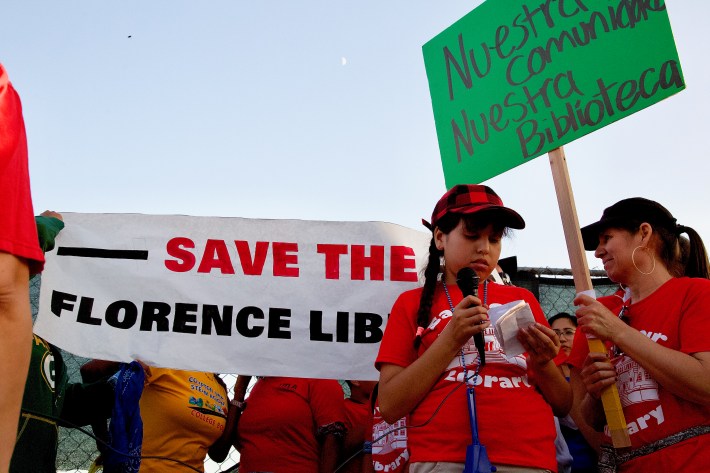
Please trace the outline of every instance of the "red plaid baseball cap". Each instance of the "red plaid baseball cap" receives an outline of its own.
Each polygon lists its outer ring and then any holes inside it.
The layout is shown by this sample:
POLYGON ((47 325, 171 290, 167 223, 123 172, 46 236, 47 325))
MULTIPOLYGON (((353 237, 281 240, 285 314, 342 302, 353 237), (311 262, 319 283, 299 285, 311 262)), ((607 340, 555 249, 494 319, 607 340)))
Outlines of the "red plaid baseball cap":
POLYGON ((445 193, 437 203, 432 214, 431 223, 422 220, 423 224, 432 230, 437 226, 441 218, 450 213, 469 215, 481 213, 494 214, 504 222, 507 227, 515 229, 522 229, 526 226, 523 218, 515 211, 504 206, 500 197, 490 188, 484 185, 476 185, 463 184, 455 186, 445 193))

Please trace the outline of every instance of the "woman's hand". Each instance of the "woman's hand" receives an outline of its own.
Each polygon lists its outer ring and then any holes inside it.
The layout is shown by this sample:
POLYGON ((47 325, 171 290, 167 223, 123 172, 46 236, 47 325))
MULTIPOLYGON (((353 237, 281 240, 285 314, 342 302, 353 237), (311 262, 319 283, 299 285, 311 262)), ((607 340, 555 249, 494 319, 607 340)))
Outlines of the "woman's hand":
POLYGON ((556 357, 559 352, 561 346, 559 338, 551 328, 539 323, 534 323, 519 330, 517 338, 523 346, 528 354, 528 362, 538 367, 545 365, 556 357))
POLYGON ((63 218, 61 214, 57 212, 48 210, 46 210, 40 214, 41 216, 53 218, 63 221, 63 218))
POLYGON ((447 325, 442 331, 440 336, 446 336, 450 338, 458 350, 461 347, 474 335, 482 332, 491 325, 488 316, 488 307, 483 305, 480 299, 474 296, 467 296, 455 307, 451 319, 447 325))
POLYGON ((615 384, 617 379, 617 374, 615 368, 609 359, 608 355, 604 353, 590 352, 585 360, 582 370, 580 372, 580 376, 587 391, 593 398, 600 399, 602 391, 608 386, 615 384))
POLYGON ((599 339, 615 342, 614 337, 618 337, 621 333, 629 329, 629 326, 625 323, 616 315, 595 299, 586 295, 578 295, 573 301, 576 306, 580 306, 576 312, 578 327, 584 334, 590 334, 599 339))

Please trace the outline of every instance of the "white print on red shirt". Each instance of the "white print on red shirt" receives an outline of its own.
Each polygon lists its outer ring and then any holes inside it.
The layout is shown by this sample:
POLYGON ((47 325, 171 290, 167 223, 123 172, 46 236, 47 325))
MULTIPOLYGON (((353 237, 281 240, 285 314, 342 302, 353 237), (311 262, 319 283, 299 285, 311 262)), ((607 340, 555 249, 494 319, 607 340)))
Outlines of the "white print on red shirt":
POLYGON ((374 416, 375 420, 373 427, 372 459, 374 470, 378 472, 395 472, 403 468, 406 463, 409 459, 409 453, 407 449, 407 441, 406 418, 400 419, 393 424, 389 424, 381 418, 378 405, 374 416))
POLYGON ((408 450, 404 450, 391 462, 384 464, 378 461, 373 460, 373 465, 374 471, 379 472, 383 472, 387 473, 396 471, 407 463, 409 459, 409 454, 408 450))
MULTIPOLYGON (((406 421, 404 417, 393 424, 389 424, 383 420, 373 425, 373 432, 372 455, 383 455, 399 449, 405 449, 407 446, 407 438, 406 421)), ((377 409, 379 416, 379 407, 377 409)))
POLYGON ((650 376, 648 372, 635 361, 626 355, 624 355, 613 361, 617 372, 617 385, 622 406, 626 407, 630 405, 648 401, 654 401, 659 400, 658 386, 655 380, 650 376))
MULTIPOLYGON (((629 435, 632 435, 651 426, 656 426, 662 424, 665 419, 662 407, 663 406, 660 405, 634 420, 627 423, 627 428, 629 435)), ((604 428, 605 435, 610 437, 611 433, 607 424, 604 428)))
MULTIPOLYGON (((619 392, 621 402, 623 407, 643 402, 659 400, 658 390, 658 386, 656 382, 645 369, 632 359, 626 355, 622 355, 613 361, 617 372, 617 385, 619 392)), ((639 331, 654 342, 663 341, 667 341, 668 337, 664 334, 655 332, 648 332, 644 330, 639 331)))
MULTIPOLYGON (((621 355, 612 361, 617 372, 617 385, 621 403, 624 408, 636 404, 660 400, 657 383, 644 368, 631 358, 625 355, 621 355)), ((663 411, 661 404, 657 404, 651 410, 633 420, 628 420, 627 427, 628 433, 632 435, 642 430, 662 424, 666 420, 663 411)), ((642 331, 639 331, 655 342, 668 340, 667 336, 661 333, 642 331)), ((605 434, 610 435, 609 428, 605 425, 605 434)))
MULTIPOLYGON (((522 355, 507 359, 495 335, 494 327, 488 327, 484 333, 484 338, 486 358, 486 363, 491 364, 512 364, 518 367, 524 372, 527 370, 526 356, 522 355)), ((473 336, 462 347, 467 370, 474 372, 479 362, 479 355, 474 343, 473 336)), ((452 372, 461 373, 454 376, 460 377, 459 382, 463 381, 463 377, 460 356, 456 356, 450 363, 443 372, 449 372, 447 379, 452 376, 452 372)), ((428 327, 428 330, 433 331, 442 321, 450 319, 452 315, 451 311, 447 309, 441 312, 434 317, 428 327)), ((527 377, 525 383, 527 386, 527 377)))

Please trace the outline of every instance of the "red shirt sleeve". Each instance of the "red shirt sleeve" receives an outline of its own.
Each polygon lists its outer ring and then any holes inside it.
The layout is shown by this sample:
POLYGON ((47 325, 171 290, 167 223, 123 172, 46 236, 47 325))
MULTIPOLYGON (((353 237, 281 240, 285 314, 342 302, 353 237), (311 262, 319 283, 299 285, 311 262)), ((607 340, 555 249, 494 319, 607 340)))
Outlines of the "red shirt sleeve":
POLYGON ((342 388, 338 382, 333 380, 314 380, 311 382, 310 403, 317 429, 318 428, 337 422, 345 423, 344 397, 342 388))
POLYGON ((414 290, 401 294, 395 302, 390 314, 380 346, 379 352, 374 366, 379 370, 383 363, 389 363, 405 367, 417 359, 417 352, 413 345, 416 335, 416 315, 418 308, 420 291, 414 290))
POLYGON ((710 280, 697 278, 687 279, 688 287, 681 308, 679 329, 680 351, 689 354, 710 351, 710 340, 708 337, 707 332, 710 327, 710 280))
POLYGON ((27 143, 20 99, 9 80, 4 68, 0 64, 0 201, 4 207, 0 215, 0 251, 28 260, 31 274, 37 274, 43 269, 44 257, 39 244, 31 197, 27 153, 27 143))

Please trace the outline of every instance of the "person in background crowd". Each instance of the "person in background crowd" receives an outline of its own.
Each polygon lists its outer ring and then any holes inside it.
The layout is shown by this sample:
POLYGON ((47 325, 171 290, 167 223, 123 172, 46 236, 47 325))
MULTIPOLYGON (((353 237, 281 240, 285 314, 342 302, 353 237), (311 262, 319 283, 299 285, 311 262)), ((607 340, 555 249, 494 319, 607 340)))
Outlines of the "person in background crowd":
MULTIPOLYGON (((574 338, 577 328, 577 321, 575 316, 565 312, 561 312, 549 318, 548 322, 553 330, 560 339, 561 350, 567 358, 572 350, 574 338)), ((569 366, 565 363, 561 363, 560 368, 562 371, 565 378, 569 380, 570 371, 569 366)))
MULTIPOLYGON (((56 465, 58 434, 58 426, 73 427, 84 426, 96 419, 105 419, 110 416, 113 394, 113 389, 104 379, 92 384, 69 383, 66 368, 60 350, 37 335, 33 335, 30 366, 23 397, 20 421, 17 433, 17 440, 10 464, 10 473, 56 473, 56 465)), ((51 211, 46 211, 35 218, 40 246, 43 252, 51 251, 54 247, 55 237, 64 226, 61 214, 51 211)))
MULTIPOLYGON (((573 460, 571 473, 598 473, 597 460, 597 454, 601 441, 600 435, 592 429, 582 419, 578 427, 571 413, 566 416, 559 418, 560 429, 573 460)), ((561 349, 568 357, 572 350, 575 334, 577 330, 577 321, 575 316, 565 312, 561 312, 547 319, 551 327, 560 339, 561 349)), ((564 361, 559 366, 568 382, 570 377, 570 366, 564 361)))
POLYGON ((369 473, 373 471, 372 463, 370 455, 371 449, 371 443, 366 444, 371 434, 373 419, 373 414, 370 402, 373 390, 377 381, 348 380, 347 384, 350 389, 350 396, 344 400, 346 436, 345 437, 342 458, 339 463, 338 472, 351 473, 369 473))
MULTIPOLYGON (((143 427, 142 458, 139 472, 146 473, 204 471, 204 462, 207 455, 216 462, 224 462, 233 441, 238 409, 229 400, 226 386, 220 377, 215 373, 160 368, 143 365, 145 373, 145 384, 140 400, 140 411, 143 427)), ((116 371, 119 367, 118 363, 93 359, 82 367, 83 379, 94 379, 116 371)))
POLYGON ((655 201, 637 197, 622 200, 605 209, 600 220, 581 229, 585 248, 601 259, 609 278, 625 287, 629 296, 620 302, 615 295, 597 300, 585 295, 576 296, 578 332, 594 336, 607 343, 609 353, 589 353, 587 344, 576 340, 568 361, 573 366, 572 377, 576 403, 590 425, 601 431, 605 422, 600 396, 603 389, 612 384, 617 386, 632 445, 631 451, 619 452, 610 447, 610 440, 606 435, 599 463, 603 471, 639 472, 666 471, 698 472, 707 470, 710 459, 710 340, 707 335, 710 325, 710 286, 707 254, 701 238, 692 228, 679 224, 667 209, 655 201), (682 233, 689 236, 688 255, 682 255, 682 233), (684 268, 676 270, 676 265, 683 260, 684 268))
POLYGON ((258 379, 251 390, 237 427, 237 437, 235 445, 240 454, 240 473, 270 472, 275 473, 332 473, 337 466, 346 432, 343 394, 343 390, 337 380, 329 380, 282 377, 265 377, 258 379))
POLYGON ((492 464, 501 472, 556 471, 554 415, 566 415, 572 402, 571 389, 554 362, 560 347, 558 337, 549 327, 539 304, 530 292, 522 288, 485 282, 498 263, 503 237, 509 229, 522 229, 525 225, 521 215, 506 207, 493 189, 480 185, 457 185, 443 195, 435 207, 429 227, 432 233, 424 287, 403 293, 393 305, 375 365, 380 371, 379 398, 380 410, 385 420, 390 423, 409 415, 410 426, 408 438, 411 472, 462 472, 468 447, 473 443, 471 426, 477 423, 480 442, 485 446, 492 464), (518 332, 518 338, 527 354, 507 359, 495 337, 487 315, 489 305, 511 302, 524 299, 529 305, 537 322, 518 332), (483 282, 478 289, 478 297, 471 295, 464 297, 456 282, 458 272, 464 268, 471 268, 483 282), (482 367, 473 336, 485 335, 485 363, 482 367), (475 417, 469 415, 470 389, 474 391, 477 407, 475 417))
POLYGON ((7 473, 15 444, 21 404, 30 361, 30 348, 32 340, 31 311, 29 297, 29 280, 31 275, 41 272, 44 261, 44 256, 39 246, 31 198, 28 165, 27 141, 20 98, 10 82, 4 66, 0 63, 0 207, 0 313, 0 473, 7 473))

